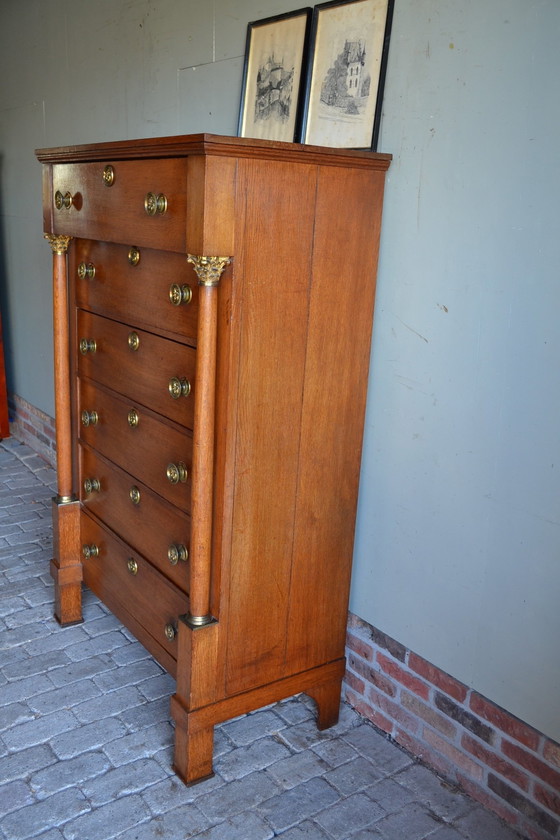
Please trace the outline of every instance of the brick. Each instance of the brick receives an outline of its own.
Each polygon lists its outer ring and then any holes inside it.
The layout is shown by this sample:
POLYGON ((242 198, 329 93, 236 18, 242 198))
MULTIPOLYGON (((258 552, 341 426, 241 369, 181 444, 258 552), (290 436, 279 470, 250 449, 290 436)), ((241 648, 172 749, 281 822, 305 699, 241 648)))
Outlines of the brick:
POLYGON ((529 777, 519 769, 494 752, 488 749, 479 742, 465 733, 462 737, 461 742, 461 746, 487 766, 509 780, 523 790, 528 791, 529 787, 529 777))
POLYGON ((364 680, 358 677, 347 668, 344 679, 346 685, 348 685, 355 693, 359 695, 363 695, 365 691, 365 684, 364 680))
POLYGON ((423 734, 427 743, 451 761, 455 767, 467 773, 475 780, 480 780, 483 776, 483 770, 482 766, 471 759, 455 746, 430 729, 424 728, 423 734))
POLYGON ((430 690, 429 686, 424 682, 406 670, 383 654, 378 652, 376 656, 376 660, 384 672, 414 693, 426 700, 429 698, 430 690))
POLYGON ((514 744, 504 739, 502 742, 502 750, 504 754, 545 782, 551 787, 556 790, 560 790, 560 773, 535 756, 514 744))
POLYGON ((348 648, 359 656, 368 661, 373 663, 374 653, 373 646, 367 641, 352 632, 348 632, 346 638, 346 644, 348 648))
POLYGON ((527 798, 520 793, 492 774, 488 775, 488 787, 495 793, 507 802, 514 808, 528 817, 541 828, 553 835, 555 834, 560 826, 560 822, 539 808, 527 798))
POLYGON ((473 712, 491 723, 500 730, 512 738, 518 741, 533 750, 537 750, 540 736, 538 732, 510 714, 503 709, 492 703, 482 696, 474 692, 470 696, 469 706, 473 712))
POLYGON ((406 647, 389 636, 371 625, 359 617, 352 614, 349 615, 349 626, 356 629, 364 634, 373 641, 375 645, 386 650, 396 659, 405 663, 407 651, 406 647))
POLYGON ((455 720, 482 740, 490 744, 494 742, 495 733, 490 727, 480 721, 477 717, 455 703, 449 698, 437 691, 435 698, 435 703, 436 707, 445 714, 455 720))
POLYGON ((560 816, 560 794, 552 791, 537 783, 534 788, 534 794, 536 799, 549 810, 560 816))
POLYGON ((520 826, 520 815, 485 789, 480 788, 469 780, 460 777, 462 786, 464 781, 464 786, 471 797, 483 807, 476 807, 457 821, 456 825, 462 836, 479 840, 519 840, 519 834, 514 835, 505 823, 516 827, 520 826))
POLYGON ((346 689, 345 698, 361 716, 371 721, 374 725, 388 734, 392 733, 394 725, 392 720, 388 717, 384 715, 363 697, 355 695, 351 690, 346 689))
POLYGON ((401 703, 404 707, 450 739, 454 738, 457 730, 455 726, 450 719, 439 713, 430 706, 426 705, 420 698, 415 695, 403 690, 401 693, 401 703))
POLYGON ((464 702, 467 695, 468 689, 465 685, 419 656, 411 651, 408 660, 408 664, 409 668, 417 673, 429 682, 459 702, 464 702))
POLYGON ((420 726, 419 721, 399 704, 372 688, 370 688, 367 693, 368 699, 370 699, 373 705, 379 709, 385 716, 390 718, 393 722, 403 726, 412 733, 418 733, 420 726))
POLYGON ((377 687, 384 693, 391 697, 395 697, 397 693, 397 689, 393 682, 383 674, 376 670, 364 661, 351 654, 348 658, 348 666, 368 683, 377 687))
POLYGON ((448 780, 454 781, 456 773, 455 768, 451 761, 443 756, 431 747, 424 741, 413 736, 409 733, 397 728, 394 737, 395 741, 416 758, 448 780))
POLYGON ((559 767, 560 767, 560 745, 550 740, 547 740, 544 745, 543 751, 543 755, 546 761, 559 767))

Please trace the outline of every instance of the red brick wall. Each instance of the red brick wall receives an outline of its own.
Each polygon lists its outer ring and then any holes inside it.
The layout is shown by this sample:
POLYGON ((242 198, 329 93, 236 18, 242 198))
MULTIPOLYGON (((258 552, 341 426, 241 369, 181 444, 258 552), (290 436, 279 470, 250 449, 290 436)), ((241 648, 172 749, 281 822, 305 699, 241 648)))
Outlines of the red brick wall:
POLYGON ((27 444, 50 464, 54 467, 56 463, 55 426, 54 420, 49 416, 17 395, 11 393, 9 400, 10 433, 17 439, 27 444))
POLYGON ((549 840, 560 837, 560 746, 479 694, 356 616, 350 615, 347 639, 347 670, 345 682, 345 698, 362 714, 413 755, 496 813, 531 840, 549 840))

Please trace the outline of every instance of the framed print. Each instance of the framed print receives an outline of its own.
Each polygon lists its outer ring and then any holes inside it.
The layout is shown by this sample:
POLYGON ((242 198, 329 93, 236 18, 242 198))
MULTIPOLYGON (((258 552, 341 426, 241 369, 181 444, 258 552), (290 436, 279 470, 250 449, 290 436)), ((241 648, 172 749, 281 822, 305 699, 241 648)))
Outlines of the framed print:
POLYGON ((393 8, 393 0, 333 0, 314 7, 311 35, 311 54, 306 85, 302 142, 311 144, 354 149, 376 149, 377 144, 393 8))
POLYGON ((311 15, 311 7, 295 11, 248 24, 245 59, 238 130, 238 136, 272 140, 291 141, 298 140, 301 126, 302 98, 306 75, 306 64, 311 15))

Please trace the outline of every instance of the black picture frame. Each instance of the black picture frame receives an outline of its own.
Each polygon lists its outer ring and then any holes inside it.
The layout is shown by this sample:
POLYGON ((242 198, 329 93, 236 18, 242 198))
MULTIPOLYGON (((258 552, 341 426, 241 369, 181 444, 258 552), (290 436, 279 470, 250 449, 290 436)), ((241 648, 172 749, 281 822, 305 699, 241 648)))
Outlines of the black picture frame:
POLYGON ((343 148, 377 150, 394 4, 394 0, 331 0, 314 7, 310 39, 310 51, 305 90, 301 142, 343 148))
POLYGON ((299 141, 301 132, 303 96, 307 75, 307 66, 312 8, 307 7, 294 11, 248 23, 238 128, 238 136, 292 142, 299 141))

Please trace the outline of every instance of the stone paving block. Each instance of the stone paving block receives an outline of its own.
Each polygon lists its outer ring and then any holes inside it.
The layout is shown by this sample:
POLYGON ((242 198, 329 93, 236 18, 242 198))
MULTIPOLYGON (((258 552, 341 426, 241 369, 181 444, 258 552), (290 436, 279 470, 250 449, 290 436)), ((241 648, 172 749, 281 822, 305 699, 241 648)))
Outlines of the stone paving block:
POLYGON ((108 771, 103 775, 81 785, 81 789, 94 807, 102 805, 127 795, 141 792, 165 778, 166 774, 160 765, 152 759, 141 759, 136 761, 108 771))
MULTIPOLYGON (((349 834, 373 825, 385 815, 384 810, 363 793, 358 793, 336 803, 331 807, 315 815, 315 821, 321 826, 336 840, 346 840, 349 834)), ((403 834, 402 837, 410 840, 409 835, 403 834)))
POLYGON ((56 828, 89 810, 89 805, 81 792, 75 788, 52 795, 47 799, 24 807, 6 817, 0 822, 0 826, 7 840, 26 840, 49 828, 56 828))
POLYGON ((160 698, 164 696, 171 696, 175 691, 175 680, 169 674, 165 673, 144 681, 139 687, 144 697, 148 700, 152 700, 160 698))
POLYGON ((2 783, 8 782, 20 778, 24 778, 36 771, 56 763, 56 757, 48 744, 43 744, 16 752, 4 757, 1 764, 1 773, 2 783))
POLYGON ((83 627, 88 636, 93 637, 114 630, 122 630, 124 629, 122 624, 114 615, 110 614, 108 615, 101 615, 96 619, 91 619, 84 623, 83 627))
MULTIPOLYGON (((43 655, 49 655, 48 661, 49 667, 51 662, 50 654, 55 651, 64 649, 72 645, 89 640, 89 636, 85 632, 82 625, 72 626, 61 628, 51 615, 48 626, 50 633, 43 638, 32 642, 25 646, 26 650, 32 655, 36 656, 43 655)), ((52 614, 52 594, 48 606, 52 614)), ((67 656, 65 661, 69 661, 67 656)))
POLYGON ((333 840, 318 825, 310 821, 304 821, 299 825, 295 826, 279 835, 284 840, 333 840))
POLYGON ((294 787, 315 777, 323 775, 330 768, 329 764, 312 751, 308 750, 303 752, 297 753, 289 756, 276 762, 267 768, 267 772, 280 784, 287 789, 294 787))
POLYGON ((259 817, 251 812, 245 814, 237 815, 194 836, 191 840, 268 840, 274 836, 272 829, 259 817))
POLYGON ((124 635, 119 631, 112 631, 77 644, 71 645, 65 649, 67 656, 73 661, 78 661, 109 652, 128 643, 124 635))
MULTIPOLYGON (((430 812, 421 804, 414 802, 406 805, 400 810, 381 819, 375 826, 386 840, 401 840, 405 838, 409 840, 421 840, 441 826, 441 819, 430 812)), ((476 840, 489 840, 485 836, 476 840)))
POLYGON ((130 686, 103 694, 101 694, 93 699, 87 700, 74 707, 73 712, 81 723, 87 723, 107 718, 118 714, 124 710, 145 702, 137 688, 130 686))
POLYGON ((1 668, 8 680, 16 680, 38 674, 44 674, 47 670, 54 669, 68 664, 69 660, 64 651, 56 651, 47 658, 41 655, 35 656, 29 656, 23 649, 15 662, 6 665, 1 668))
POLYGON ((315 710, 310 708, 302 701, 300 695, 296 698, 292 698, 279 702, 275 708, 275 712, 289 725, 297 724, 310 719, 314 719, 315 715, 315 710))
MULTIPOLYGON (((118 835, 118 840, 171 840, 187 838, 191 838, 208 826, 208 821, 195 805, 191 804, 174 809, 163 815, 157 816, 130 830, 118 835)), ((75 837, 75 840, 86 840, 86 838, 75 837)), ((98 837, 94 840, 104 840, 98 837)), ((74 838, 68 838, 68 840, 74 840, 74 838)))
POLYGON ((68 840, 107 840, 140 823, 149 816, 148 810, 139 796, 135 795, 117 800, 90 811, 67 823, 63 828, 64 837, 68 840))
POLYGON ((0 633, 0 648, 7 648, 16 647, 32 640, 38 639, 45 635, 44 625, 40 622, 18 627, 14 629, 10 628, 0 633))
POLYGON ((62 710, 19 725, 3 734, 3 740, 10 750, 20 750, 38 744, 53 740, 58 735, 76 727, 77 723, 75 716, 70 711, 62 710))
MULTIPOLYGON (((64 655, 64 659, 57 668, 49 671, 49 677, 56 686, 60 687, 64 685, 72 684, 80 680, 100 674, 115 667, 108 656, 104 655, 92 657, 88 659, 81 660, 77 662, 73 662, 64 655)), ((49 664, 50 664, 52 656, 49 656, 49 664)))
POLYGON ((514 840, 520 836, 508 826, 497 816, 477 805, 470 812, 470 813, 460 818, 454 823, 454 827, 468 840, 502 840, 514 840))
POLYGON ((382 774, 376 766, 361 756, 357 756, 354 760, 344 764, 324 774, 325 780, 344 796, 348 796, 371 786, 382 778, 382 774))
POLYGON ((29 784, 37 799, 44 799, 56 792, 72 787, 78 783, 82 785, 86 781, 107 771, 111 766, 107 757, 102 752, 89 752, 67 760, 58 761, 46 768, 42 769, 30 776, 29 784))
POLYGON ((4 815, 17 810, 33 802, 33 796, 28 784, 21 780, 17 780, 5 784, 0 787, 0 814, 4 815))
POLYGON ((161 722, 169 721, 170 717, 170 702, 168 696, 156 700, 150 701, 146 701, 141 705, 136 706, 130 709, 123 710, 118 718, 125 724, 128 732, 134 732, 161 722))
POLYGON ((321 742, 330 740, 333 736, 332 730, 326 730, 322 731, 318 730, 314 719, 309 719, 298 725, 283 729, 279 734, 282 739, 293 751, 302 751, 321 743, 321 742))
POLYGON ((25 599, 21 595, 16 597, 8 598, 3 598, 0 602, 0 616, 3 618, 11 614, 24 610, 27 606, 25 599))
MULTIPOLYGON (((105 751, 112 763, 116 766, 127 764, 140 758, 150 757, 163 748, 173 743, 173 726, 168 722, 164 722, 124 736, 106 742, 105 751)), ((124 728, 122 722, 120 725, 124 728)))
POLYGON ((269 735, 272 735, 286 728, 285 722, 272 711, 267 709, 258 711, 244 717, 225 723, 222 728, 225 735, 237 746, 244 746, 250 744, 256 739, 269 735))
POLYGON ((390 775, 412 764, 412 758, 367 723, 364 723, 343 736, 345 741, 355 748, 360 754, 371 761, 379 768, 383 775, 390 775))
POLYGON ((277 761, 290 755, 288 748, 271 737, 263 737, 246 746, 235 748, 214 761, 215 770, 227 781, 240 778, 257 770, 261 770, 277 761))
POLYGON ((52 742, 52 748, 59 759, 67 759, 91 750, 97 750, 113 742, 125 734, 126 729, 123 723, 114 718, 107 720, 97 721, 87 725, 78 726, 74 729, 60 735, 52 742))
POLYGON ((127 686, 138 684, 152 677, 161 675, 162 670, 155 660, 151 659, 141 659, 103 673, 93 678, 95 683, 102 691, 112 691, 127 686))
POLYGON ((15 612, 6 617, 6 624, 8 628, 12 629, 17 627, 24 626, 29 623, 41 622, 42 623, 52 618, 52 605, 45 604, 29 608, 24 611, 15 612))
POLYGON ((433 811, 448 822, 466 814, 473 808, 473 801, 445 782, 427 768, 417 764, 412 764, 394 776, 395 781, 412 791, 418 800, 430 806, 433 811))
POLYGON ((176 807, 196 802, 198 798, 205 796, 225 784, 222 778, 217 775, 199 784, 187 786, 176 777, 170 770, 165 778, 143 791, 141 795, 143 799, 148 806, 152 814, 159 816, 176 807))
MULTIPOLYGON (((457 830, 449 826, 443 826, 435 831, 434 833, 429 835, 429 840, 464 840, 464 835, 460 834, 457 830)), ((491 839, 483 835, 483 840, 489 840, 491 839)))
POLYGON ((312 752, 327 762, 332 767, 336 767, 341 765, 356 758, 358 752, 342 738, 336 738, 322 741, 311 746, 312 752))
POLYGON ((407 788, 399 784, 392 778, 386 778, 367 789, 367 796, 377 803, 388 813, 392 813, 399 810, 405 805, 417 800, 417 795, 407 788))
POLYGON ((0 707, 29 698, 33 698, 36 694, 40 694, 53 688, 52 682, 45 676, 39 674, 8 683, 7 680, 0 693, 0 707))
POLYGON ((0 732, 11 728, 21 723, 34 719, 34 714, 28 705, 23 703, 13 703, 2 708, 2 711, 0 717, 0 732))
POLYGON ((124 647, 113 650, 110 655, 115 664, 119 665, 123 665, 141 660, 151 659, 149 652, 138 642, 134 642, 124 647))
POLYGON ((101 691, 91 679, 78 681, 70 686, 63 686, 59 688, 53 688, 51 683, 50 690, 36 693, 28 699, 29 707, 38 713, 45 714, 61 709, 69 709, 100 695, 101 691))
POLYGON ((211 792, 197 800, 199 806, 208 819, 214 823, 222 821, 245 811, 255 809, 260 803, 273 797, 278 792, 278 786, 266 773, 256 772, 239 780, 235 780, 211 792))
POLYGON ((259 805, 258 810, 270 823, 277 833, 289 828, 327 808, 340 798, 336 791, 321 778, 316 778, 272 797, 259 805))

